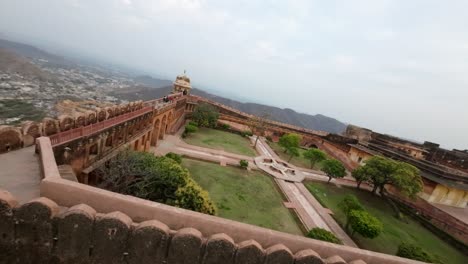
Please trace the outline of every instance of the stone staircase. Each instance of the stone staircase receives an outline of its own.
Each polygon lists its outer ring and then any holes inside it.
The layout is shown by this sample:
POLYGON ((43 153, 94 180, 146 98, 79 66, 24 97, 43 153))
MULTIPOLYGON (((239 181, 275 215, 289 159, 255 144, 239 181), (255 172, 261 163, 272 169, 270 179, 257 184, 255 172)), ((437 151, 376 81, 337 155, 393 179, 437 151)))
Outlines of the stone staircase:
POLYGON ((69 165, 59 165, 58 168, 60 175, 63 179, 69 180, 71 181, 78 182, 77 178, 71 166, 69 165))

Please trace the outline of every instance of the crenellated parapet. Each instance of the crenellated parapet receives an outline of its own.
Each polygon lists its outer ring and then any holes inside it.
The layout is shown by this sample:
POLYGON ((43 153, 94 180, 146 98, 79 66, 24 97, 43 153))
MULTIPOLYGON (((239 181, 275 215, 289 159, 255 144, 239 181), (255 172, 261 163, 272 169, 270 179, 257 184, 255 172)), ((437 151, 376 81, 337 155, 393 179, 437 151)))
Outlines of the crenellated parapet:
MULTIPOLYGON (((255 240, 255 238, 237 241, 226 233, 205 234, 196 228, 188 226, 173 230, 163 222, 153 219, 136 222, 127 215, 118 211, 102 213, 85 204, 78 204, 67 208, 61 207, 51 199, 43 197, 31 201, 20 206, 10 193, 0 190, 0 247, 0 259, 9 263, 136 263, 140 264, 153 263, 165 263, 238 264, 250 263, 267 264, 273 263, 290 264, 296 263, 305 264, 331 263, 338 264, 366 264, 355 254, 362 250, 355 249, 354 253, 343 251, 329 243, 317 241, 317 246, 322 252, 329 246, 328 254, 321 254, 305 245, 299 250, 291 249, 279 241, 273 241, 266 247, 255 240)), ((382 254, 362 251, 363 256, 371 261, 366 263, 421 263, 382 254)))
POLYGON ((73 111, 73 114, 62 114, 55 118, 46 117, 40 122, 27 121, 22 123, 21 126, 0 126, 0 153, 11 151, 17 149, 34 145, 35 139, 41 136, 52 136, 57 134, 75 129, 89 126, 100 123, 124 114, 134 112, 140 110, 144 107, 143 101, 137 101, 126 104, 110 106, 103 108, 96 107, 92 110, 80 111, 73 111))

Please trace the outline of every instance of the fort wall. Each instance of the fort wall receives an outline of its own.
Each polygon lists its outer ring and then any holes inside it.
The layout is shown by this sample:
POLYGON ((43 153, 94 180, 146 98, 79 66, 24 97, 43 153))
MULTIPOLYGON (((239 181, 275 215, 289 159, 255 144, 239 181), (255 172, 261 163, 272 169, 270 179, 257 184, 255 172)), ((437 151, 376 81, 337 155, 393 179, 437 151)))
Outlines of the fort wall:
MULTIPOLYGON (((41 195, 54 201, 61 206, 72 207, 82 204, 86 204, 111 218, 128 219, 119 221, 128 224, 116 223, 100 234, 105 237, 121 227, 126 238, 147 221, 156 220, 167 225, 168 229, 180 231, 170 231, 168 250, 165 258, 171 263, 190 263, 188 262, 171 262, 171 243, 177 240, 177 234, 183 234, 188 236, 190 242, 180 242, 181 245, 186 245, 185 249, 175 247, 174 255, 184 256, 188 254, 203 259, 206 254, 216 256, 224 252, 224 247, 215 247, 208 251, 210 240, 215 237, 225 237, 223 244, 229 244, 232 249, 226 253, 225 258, 228 263, 294 263, 321 263, 331 261, 326 263, 419 263, 397 257, 310 239, 224 219, 129 196, 115 193, 60 178, 55 171, 56 164, 50 147, 49 138, 44 137, 37 140, 38 148, 41 158, 41 168, 43 169, 44 179, 41 184, 41 195), (236 257, 248 243, 258 245, 259 259, 256 258, 257 254, 249 253, 247 257, 238 262, 228 262, 236 261, 236 257), (317 258, 313 261, 302 259, 306 251, 317 258), (130 218, 139 224, 130 224, 130 218), (257 242, 245 242, 253 239, 257 242), (187 233, 188 228, 192 231, 187 233), (221 236, 220 232, 226 234, 221 236)), ((119 240, 102 238, 107 242, 102 244, 102 248, 108 248, 113 250, 109 257, 120 256, 132 248, 132 244, 119 243, 113 244, 119 240)), ((102 217, 95 220, 96 226, 99 222, 102 217)), ((221 263, 208 261, 203 263, 221 263)), ((95 245, 92 252, 97 250, 95 245)))

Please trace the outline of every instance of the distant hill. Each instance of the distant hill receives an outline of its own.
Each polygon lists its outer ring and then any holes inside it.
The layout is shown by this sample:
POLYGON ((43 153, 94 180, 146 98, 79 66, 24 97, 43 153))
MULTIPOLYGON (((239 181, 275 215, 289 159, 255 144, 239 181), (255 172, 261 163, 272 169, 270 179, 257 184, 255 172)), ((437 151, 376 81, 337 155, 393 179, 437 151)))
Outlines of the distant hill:
POLYGON ((50 81, 52 82, 56 80, 51 74, 42 70, 34 64, 30 62, 30 60, 11 51, 6 49, 0 48, 0 71, 11 73, 17 73, 23 76, 29 77, 33 79, 37 78, 42 81, 50 81))
POLYGON ((44 51, 31 45, 20 43, 2 39, 0 39, 0 48, 6 49, 22 56, 29 58, 40 59, 45 60, 52 64, 66 65, 70 65, 71 63, 62 57, 44 51))
POLYGON ((136 82, 155 88, 159 88, 172 85, 172 82, 168 80, 159 79, 146 75, 142 75, 133 78, 135 82, 136 82))
MULTIPOLYGON (((265 113, 269 114, 270 119, 306 128, 325 131, 332 133, 341 133, 345 130, 347 125, 337 120, 320 114, 314 115, 299 113, 291 109, 283 109, 276 107, 254 103, 244 103, 211 94, 195 88, 192 92, 194 95, 198 95, 240 110, 244 112, 256 115, 261 115, 265 113)), ((160 87, 162 88, 143 87, 130 91, 128 90, 114 95, 122 99, 129 100, 148 100, 162 97, 168 94, 172 91, 172 86, 160 87)))

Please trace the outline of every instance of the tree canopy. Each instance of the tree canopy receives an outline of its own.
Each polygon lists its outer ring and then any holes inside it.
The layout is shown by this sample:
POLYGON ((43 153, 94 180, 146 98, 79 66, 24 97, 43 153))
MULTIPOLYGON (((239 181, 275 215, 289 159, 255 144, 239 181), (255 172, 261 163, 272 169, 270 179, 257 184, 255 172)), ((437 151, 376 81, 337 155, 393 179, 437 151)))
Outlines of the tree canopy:
POLYGON ((314 148, 311 148, 309 149, 303 153, 303 156, 310 161, 311 165, 311 169, 314 167, 317 162, 320 162, 326 159, 327 157, 327 155, 322 151, 318 149, 314 148))
POLYGON ((356 180, 357 184, 357 188, 359 189, 362 182, 366 182, 370 180, 370 173, 367 172, 367 171, 369 167, 361 166, 360 166, 352 172, 352 177, 356 180))
POLYGON ((217 109, 213 106, 209 104, 203 103, 199 104, 198 104, 192 114, 192 120, 200 127, 214 127, 216 126, 219 115, 219 113, 217 109))
POLYGON ((338 206, 345 215, 346 217, 346 228, 348 228, 349 224, 349 220, 351 211, 356 210, 360 211, 365 209, 363 207, 355 195, 346 195, 342 201, 338 204, 338 206))
POLYGON ((333 243, 338 244, 342 244, 342 241, 331 232, 322 228, 319 228, 317 227, 312 229, 307 233, 307 237, 319 240, 333 243))
POLYGON ((346 170, 343 164, 339 161, 335 159, 326 159, 322 164, 322 171, 326 173, 326 174, 329 178, 328 182, 330 182, 332 178, 343 178, 346 174, 346 170))
POLYGON ((413 197, 422 190, 423 184, 419 170, 415 167, 407 163, 397 161, 387 158, 379 156, 375 156, 367 160, 365 165, 357 169, 357 171, 354 175, 371 183, 374 187, 373 192, 375 193, 378 189, 383 196, 384 194, 384 186, 387 184, 393 185, 397 189, 403 194, 408 196, 413 197))
POLYGON ((116 192, 167 204, 208 214, 216 214, 216 209, 207 192, 200 187, 191 177, 188 171, 182 167, 176 160, 168 157, 157 157, 150 153, 142 152, 137 152, 128 150, 118 154, 118 155, 96 170, 102 181, 100 187, 116 192))
POLYGON ((383 230, 383 224, 376 218, 370 214, 366 211, 360 210, 352 210, 349 214, 349 223, 353 231, 353 235, 356 232, 362 236, 368 238, 374 238, 378 236, 383 230))
POLYGON ((279 145, 284 148, 284 152, 289 154, 290 156, 289 161, 295 156, 299 156, 299 152, 298 149, 300 145, 301 137, 302 136, 292 133, 288 134, 286 134, 282 136, 279 140, 279 145))

